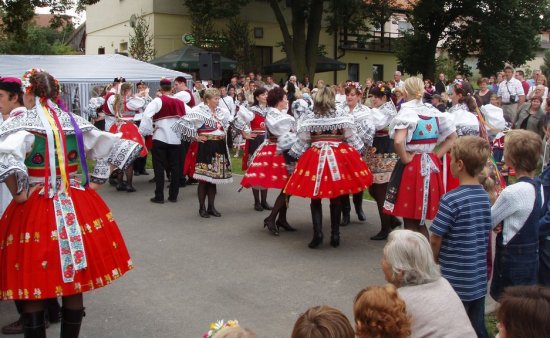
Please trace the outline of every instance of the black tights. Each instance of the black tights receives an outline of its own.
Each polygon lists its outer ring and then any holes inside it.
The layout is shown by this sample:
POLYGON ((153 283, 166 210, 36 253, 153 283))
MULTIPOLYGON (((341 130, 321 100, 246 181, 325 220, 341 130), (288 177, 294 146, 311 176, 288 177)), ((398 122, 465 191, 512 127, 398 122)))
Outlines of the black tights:
POLYGON ((122 184, 123 182, 123 177, 125 173, 126 175, 127 180, 126 182, 128 186, 132 186, 133 178, 133 165, 131 165, 124 171, 122 171, 122 170, 118 172, 118 180, 119 184, 122 184))
POLYGON ((267 204, 267 196, 268 190, 266 189, 260 190, 256 189, 252 189, 252 191, 254 199, 254 204, 256 205, 260 204, 265 205, 267 204), (260 201, 260 197, 261 195, 261 199, 260 201))
POLYGON ((290 198, 290 195, 285 195, 282 190, 276 199, 272 210, 270 214, 266 219, 274 222, 278 215, 278 217, 279 221, 285 223, 287 222, 286 217, 287 209, 287 202, 290 198))
POLYGON ((206 197, 208 197, 208 209, 215 208, 214 203, 217 190, 216 188, 216 184, 202 181, 199 181, 197 191, 198 191, 199 207, 201 209, 205 209, 205 205, 206 197))
MULTIPOLYGON (((66 296, 62 297, 62 306, 67 309, 74 310, 79 310, 83 309, 83 298, 82 294, 74 294, 76 295, 66 296)), ((31 313, 45 310, 44 309, 44 300, 34 300, 32 301, 23 301, 19 304, 21 304, 22 313, 31 313)))
POLYGON ((425 225, 420 225, 420 220, 404 218, 404 228, 410 230, 421 233, 422 234, 429 240, 429 236, 427 228, 425 225))
POLYGON ((381 223, 381 227, 380 234, 387 234, 391 231, 392 222, 395 217, 391 215, 386 214, 383 207, 385 199, 388 183, 382 184, 372 184, 369 188, 369 194, 375 199, 377 206, 381 223))

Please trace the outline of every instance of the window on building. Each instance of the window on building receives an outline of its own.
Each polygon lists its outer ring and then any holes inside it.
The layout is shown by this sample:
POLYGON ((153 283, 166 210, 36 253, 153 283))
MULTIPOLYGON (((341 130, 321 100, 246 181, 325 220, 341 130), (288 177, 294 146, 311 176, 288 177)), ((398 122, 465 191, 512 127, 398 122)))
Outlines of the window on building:
POLYGON ((128 42, 124 42, 120 43, 119 47, 119 51, 122 52, 127 52, 128 48, 128 42))
POLYGON ((384 81, 384 65, 380 64, 373 64, 372 69, 372 78, 374 82, 380 81, 384 81))
POLYGON ((347 79, 355 82, 359 82, 359 64, 357 63, 348 63, 348 75, 347 79))
POLYGON ((272 64, 273 60, 272 62, 273 47, 269 46, 254 46, 254 58, 253 63, 254 67, 254 71, 262 71, 263 66, 266 66, 272 64))
POLYGON ((98 50, 98 55, 106 54, 105 53, 105 47, 99 47, 98 50))

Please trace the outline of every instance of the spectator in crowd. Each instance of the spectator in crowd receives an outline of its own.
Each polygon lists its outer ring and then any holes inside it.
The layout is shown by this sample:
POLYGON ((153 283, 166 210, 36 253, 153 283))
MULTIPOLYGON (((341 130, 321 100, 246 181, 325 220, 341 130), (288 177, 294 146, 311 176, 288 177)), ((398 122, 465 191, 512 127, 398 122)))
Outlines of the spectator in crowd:
POLYGON ((230 119, 231 121, 234 117, 236 112, 236 107, 235 102, 233 97, 229 96, 226 87, 221 86, 219 89, 220 94, 220 98, 218 106, 223 109, 226 109, 230 114, 230 119))
POLYGON ((268 75, 266 78, 266 82, 264 86, 268 91, 276 87, 279 87, 279 85, 274 82, 273 77, 272 75, 268 75))
POLYGON ((531 79, 528 79, 527 81, 530 87, 534 87, 538 82, 538 79, 541 74, 542 76, 542 73, 540 69, 538 69, 533 71, 531 79))
POLYGON ((384 248, 381 265, 386 280, 398 288, 399 295, 405 302, 407 311, 412 320, 411 331, 411 337, 437 337, 455 338, 476 337, 461 300, 447 280, 441 276, 439 269, 433 258, 433 253, 426 237, 420 233, 407 230, 395 230, 389 234, 388 242, 384 248))
POLYGON ((440 73, 438 79, 438 80, 435 85, 435 93, 441 95, 441 93, 445 92, 446 90, 446 82, 445 75, 444 73, 440 73))
POLYGON ((308 76, 305 76, 303 80, 302 85, 304 88, 308 88, 311 91, 313 89, 313 85, 310 80, 308 76))
POLYGON ((487 78, 483 77, 477 81, 477 83, 480 89, 476 92, 475 97, 477 102, 479 106, 485 105, 490 103, 490 98, 493 93, 489 88, 489 81, 487 78))
POLYGON ((491 211, 493 228, 497 229, 496 247, 490 293, 493 299, 500 301, 503 292, 506 287, 518 285, 535 285, 538 281, 538 275, 539 219, 541 218, 542 204, 540 185, 536 183, 533 177, 541 154, 542 142, 540 136, 530 131, 522 130, 512 130, 505 135, 504 161, 507 166, 514 169, 516 173, 517 183, 507 186, 500 194, 491 211))
POLYGON ((493 75, 492 74, 489 78, 488 83, 488 88, 494 93, 496 93, 498 90, 498 83, 495 76, 493 75))
POLYGON ((347 317, 339 310, 329 306, 316 306, 309 309, 300 316, 297 320, 292 331, 291 338, 355 338, 355 333, 347 317))
POLYGON ((429 103, 431 104, 433 94, 435 93, 435 89, 433 88, 431 80, 427 79, 428 80, 424 80, 424 89, 423 100, 425 103, 429 103))
POLYGON ((394 75, 395 87, 396 88, 404 89, 404 83, 405 85, 404 81, 401 80, 401 77, 402 75, 400 71, 395 71, 394 75))
POLYGON ((530 87, 529 83, 525 80, 525 74, 523 70, 517 70, 515 76, 516 79, 521 82, 524 92, 524 93, 528 93, 530 87))
POLYGON ((230 80, 230 83, 226 85, 227 92, 229 92, 229 88, 232 87, 236 90, 241 88, 238 82, 238 80, 237 76, 233 76, 230 80))
POLYGON ((517 120, 518 107, 521 107, 525 101, 525 93, 522 86, 521 82, 513 77, 514 69, 510 66, 506 66, 504 70, 505 75, 505 79, 501 82, 499 84, 497 95, 500 97, 502 106, 504 112, 504 116, 507 121, 512 123, 517 120))
POLYGON ((356 331, 356 337, 361 338, 383 337, 402 338, 407 338, 411 336, 411 319, 406 310, 405 302, 400 298, 394 285, 388 284, 385 286, 374 286, 361 290, 355 298, 354 307, 354 312, 356 331))
POLYGON ((525 337, 534 338, 545 338, 550 337, 550 306, 550 289, 542 286, 514 286, 506 289, 503 296, 497 315, 499 335, 496 337, 503 338, 521 338, 525 337))
POLYGON ((538 78, 538 82, 535 86, 531 87, 530 88, 526 98, 528 100, 535 96, 539 96, 540 97, 544 100, 548 97, 548 88, 546 84, 546 78, 545 76, 541 74, 538 78))
POLYGON ((400 109, 402 104, 406 102, 404 92, 404 90, 400 88, 395 88, 393 92, 394 96, 393 94, 392 99, 394 99, 394 103, 397 110, 398 112, 400 109))
POLYGON ((487 338, 489 337, 484 321, 485 311, 485 296, 487 292, 487 258, 488 242, 491 226, 491 207, 487 193, 479 183, 478 176, 484 169, 490 154, 490 146, 486 140, 477 136, 463 136, 456 140, 451 150, 451 158, 450 169, 452 176, 459 180, 460 186, 445 194, 440 202, 438 212, 430 229, 431 235, 430 239, 435 261, 440 264, 442 276, 446 278, 460 298, 465 308, 471 323, 478 337, 487 338))
POLYGON ((447 111, 446 110, 446 103, 444 103, 442 98, 441 95, 438 94, 434 94, 432 98, 432 103, 430 103, 440 111, 443 112, 447 111))
POLYGON ((260 87, 264 87, 265 85, 264 81, 263 83, 263 78, 261 74, 259 73, 257 73, 255 78, 255 82, 258 88, 260 87))
POLYGON ((514 129, 521 129, 528 130, 532 131, 536 133, 543 139, 545 135, 544 125, 545 113, 541 106, 542 102, 542 97, 536 96, 531 99, 531 101, 524 104, 519 110, 517 119, 514 123, 514 129))

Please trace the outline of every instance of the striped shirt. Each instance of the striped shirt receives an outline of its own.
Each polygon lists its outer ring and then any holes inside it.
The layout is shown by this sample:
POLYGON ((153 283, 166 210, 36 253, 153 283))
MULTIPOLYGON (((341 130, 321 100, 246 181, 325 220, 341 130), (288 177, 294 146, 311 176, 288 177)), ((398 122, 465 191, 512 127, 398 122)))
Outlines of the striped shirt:
POLYGON ((487 194, 480 185, 463 185, 449 192, 441 199, 437 215, 430 228, 431 232, 443 238, 439 256, 439 261, 442 275, 448 280, 463 302, 476 300, 485 296, 487 291, 487 253, 489 232, 491 228, 491 206, 487 194))

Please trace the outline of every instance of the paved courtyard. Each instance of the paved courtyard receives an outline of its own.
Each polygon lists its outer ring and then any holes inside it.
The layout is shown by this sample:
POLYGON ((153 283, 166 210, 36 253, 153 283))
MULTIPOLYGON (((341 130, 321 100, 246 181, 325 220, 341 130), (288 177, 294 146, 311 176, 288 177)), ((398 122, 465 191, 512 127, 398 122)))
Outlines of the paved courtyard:
MULTIPOLYGON (((359 222, 352 212, 352 224, 342 230, 341 246, 336 249, 329 246, 328 239, 330 230, 328 200, 324 201, 324 218, 325 242, 318 250, 311 250, 307 246, 312 234, 308 199, 292 198, 287 219, 299 232, 289 233, 282 231, 279 237, 272 236, 261 224, 267 213, 253 210, 251 191, 237 192, 240 177, 236 177, 236 183, 218 186, 217 208, 224 217, 204 219, 199 216, 195 185, 180 189, 179 203, 151 204, 148 199, 153 196, 154 185, 146 182, 151 176, 135 177, 137 193, 118 192, 108 185, 101 188, 101 194, 112 209, 124 235, 136 268, 111 285, 85 295, 86 314, 80 337, 201 337, 211 322, 220 319, 238 319, 243 326, 250 327, 262 337, 289 337, 294 323, 301 312, 314 305, 328 304, 341 309, 351 320, 353 299, 360 288, 385 282, 379 263, 384 242, 369 241, 369 237, 377 233, 379 227, 375 206, 372 202, 365 201, 366 222, 359 222)), ((0 302, 0 324, 3 325, 17 318, 14 305, 9 302, 0 302)), ((53 325, 48 331, 48 336, 59 336, 59 325, 53 325)), ((274 191, 268 196, 272 204, 276 196, 274 191)))

